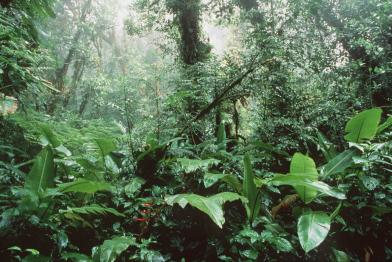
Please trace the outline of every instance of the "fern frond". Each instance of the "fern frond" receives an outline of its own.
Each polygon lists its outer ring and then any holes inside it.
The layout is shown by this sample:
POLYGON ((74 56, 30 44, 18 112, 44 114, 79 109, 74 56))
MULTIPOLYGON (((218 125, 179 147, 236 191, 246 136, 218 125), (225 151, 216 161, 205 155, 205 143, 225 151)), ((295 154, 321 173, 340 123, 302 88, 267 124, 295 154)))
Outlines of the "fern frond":
POLYGON ((92 215, 106 215, 111 214, 120 217, 125 217, 125 215, 112 208, 109 208, 95 204, 94 204, 86 206, 77 208, 71 208, 69 207, 65 210, 60 210, 59 212, 63 214, 71 213, 72 214, 92 215))

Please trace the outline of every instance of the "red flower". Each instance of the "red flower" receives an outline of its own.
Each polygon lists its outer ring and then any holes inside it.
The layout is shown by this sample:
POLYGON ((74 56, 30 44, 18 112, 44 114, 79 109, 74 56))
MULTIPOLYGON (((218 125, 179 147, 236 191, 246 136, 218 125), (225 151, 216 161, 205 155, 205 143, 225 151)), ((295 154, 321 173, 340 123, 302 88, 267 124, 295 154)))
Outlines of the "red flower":
POLYGON ((143 203, 142 206, 147 207, 151 207, 155 204, 151 203, 143 203))
POLYGON ((133 219, 137 222, 148 222, 149 220, 149 218, 135 218, 133 219))
POLYGON ((140 213, 145 214, 149 214, 152 212, 149 210, 140 210, 140 213))

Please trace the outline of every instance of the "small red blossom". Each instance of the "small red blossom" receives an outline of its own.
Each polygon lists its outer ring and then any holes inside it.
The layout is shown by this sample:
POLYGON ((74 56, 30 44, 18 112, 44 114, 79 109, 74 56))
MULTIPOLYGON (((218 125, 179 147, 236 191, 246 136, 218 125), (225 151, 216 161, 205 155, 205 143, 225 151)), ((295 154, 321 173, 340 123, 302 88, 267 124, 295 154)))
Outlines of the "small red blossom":
POLYGON ((152 212, 149 210, 140 210, 140 213, 145 214, 149 214, 152 212))
POLYGON ((137 222, 148 222, 149 220, 149 218, 135 218, 133 219, 137 222))
POLYGON ((147 207, 151 207, 155 204, 151 203, 143 203, 142 206, 147 207))

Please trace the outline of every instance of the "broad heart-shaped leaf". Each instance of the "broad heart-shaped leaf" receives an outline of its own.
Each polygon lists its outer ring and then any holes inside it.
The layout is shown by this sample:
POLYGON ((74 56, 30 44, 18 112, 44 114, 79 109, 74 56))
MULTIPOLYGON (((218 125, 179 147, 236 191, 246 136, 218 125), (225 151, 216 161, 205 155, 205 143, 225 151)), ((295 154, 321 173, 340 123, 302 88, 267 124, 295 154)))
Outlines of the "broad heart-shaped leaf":
POLYGON ((210 167, 210 166, 219 164, 220 162, 219 160, 215 159, 207 159, 201 160, 197 159, 179 158, 177 160, 181 165, 184 170, 188 173, 194 172, 195 171, 199 169, 206 170, 210 167))
POLYGON ((366 110, 358 114, 354 117, 346 124, 345 131, 348 134, 343 137, 349 142, 360 143, 366 141, 364 140, 369 140, 373 139, 377 132, 378 126, 381 118, 382 110, 379 108, 374 108, 372 109, 366 110))
POLYGON ((253 220, 256 216, 257 216, 260 210, 261 204, 259 200, 259 197, 258 190, 254 181, 254 176, 251 163, 250 156, 247 154, 245 154, 244 159, 244 172, 243 191, 243 195, 248 199, 248 203, 246 207, 247 215, 250 222, 251 224, 253 220))
MULTIPOLYGON (((315 181, 318 179, 318 175, 315 163, 311 158, 304 155, 300 153, 295 153, 292 159, 290 166, 290 174, 294 175, 297 174, 307 174, 307 179, 315 181)), ((294 187, 298 194, 301 199, 307 204, 311 202, 317 195, 317 191, 305 185, 306 186, 294 186, 294 187)))
POLYGON ((350 149, 341 153, 332 159, 325 165, 322 167, 321 172, 323 177, 326 177, 337 173, 341 173, 342 172, 353 164, 353 156, 357 155, 356 151, 352 149, 350 149))
POLYGON ((346 197, 344 193, 338 190, 331 187, 327 184, 321 181, 314 181, 313 175, 303 174, 289 174, 287 175, 277 175, 268 181, 268 184, 276 186, 287 185, 295 187, 305 187, 309 190, 313 190, 341 200, 346 199, 346 197))
POLYGON ((53 152, 50 146, 47 146, 39 153, 34 162, 34 164, 29 174, 27 175, 25 183, 25 188, 35 193, 43 192, 47 188, 53 186, 54 182, 55 172, 53 154, 53 152))
POLYGON ((105 240, 103 244, 97 248, 93 249, 93 261, 96 262, 114 262, 121 253, 128 249, 131 245, 133 246, 137 246, 137 243, 134 237, 130 237, 123 236, 119 237, 116 237, 110 240, 105 240))
POLYGON ((327 236, 330 229, 331 222, 330 218, 327 213, 321 212, 315 212, 311 211, 304 214, 299 218, 297 226, 297 231, 300 243, 304 251, 308 252, 321 244, 327 236))
POLYGON ((232 187, 235 191, 239 192, 242 190, 242 186, 240 182, 237 177, 231 174, 213 173, 206 173, 204 176, 204 181, 203 179, 204 185, 207 189, 216 183, 220 180, 226 183, 232 187))
POLYGON ((216 224, 221 228, 225 221, 224 214, 222 206, 225 202, 229 202, 237 200, 242 200, 245 204, 247 201, 245 198, 235 193, 229 192, 224 192, 208 197, 206 197, 194 194, 180 194, 172 196, 167 196, 165 199, 166 203, 170 205, 179 204, 183 209, 189 204, 203 212, 209 216, 215 224, 216 224))
POLYGON ((65 193, 69 192, 90 193, 94 193, 98 191, 111 191, 112 187, 110 184, 103 182, 93 181, 80 178, 75 181, 67 183, 60 184, 57 189, 61 192, 65 193))

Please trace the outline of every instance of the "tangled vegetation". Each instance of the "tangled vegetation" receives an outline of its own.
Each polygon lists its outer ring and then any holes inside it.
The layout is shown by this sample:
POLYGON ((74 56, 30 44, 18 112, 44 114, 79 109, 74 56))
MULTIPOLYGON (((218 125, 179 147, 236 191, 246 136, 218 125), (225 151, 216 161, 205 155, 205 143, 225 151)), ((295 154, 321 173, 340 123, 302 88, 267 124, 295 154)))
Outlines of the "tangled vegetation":
POLYGON ((153 261, 391 261, 392 254, 392 2, 383 0, 277 0, 164 0, 1 0, 0 8, 0 256, 2 261, 153 261))

